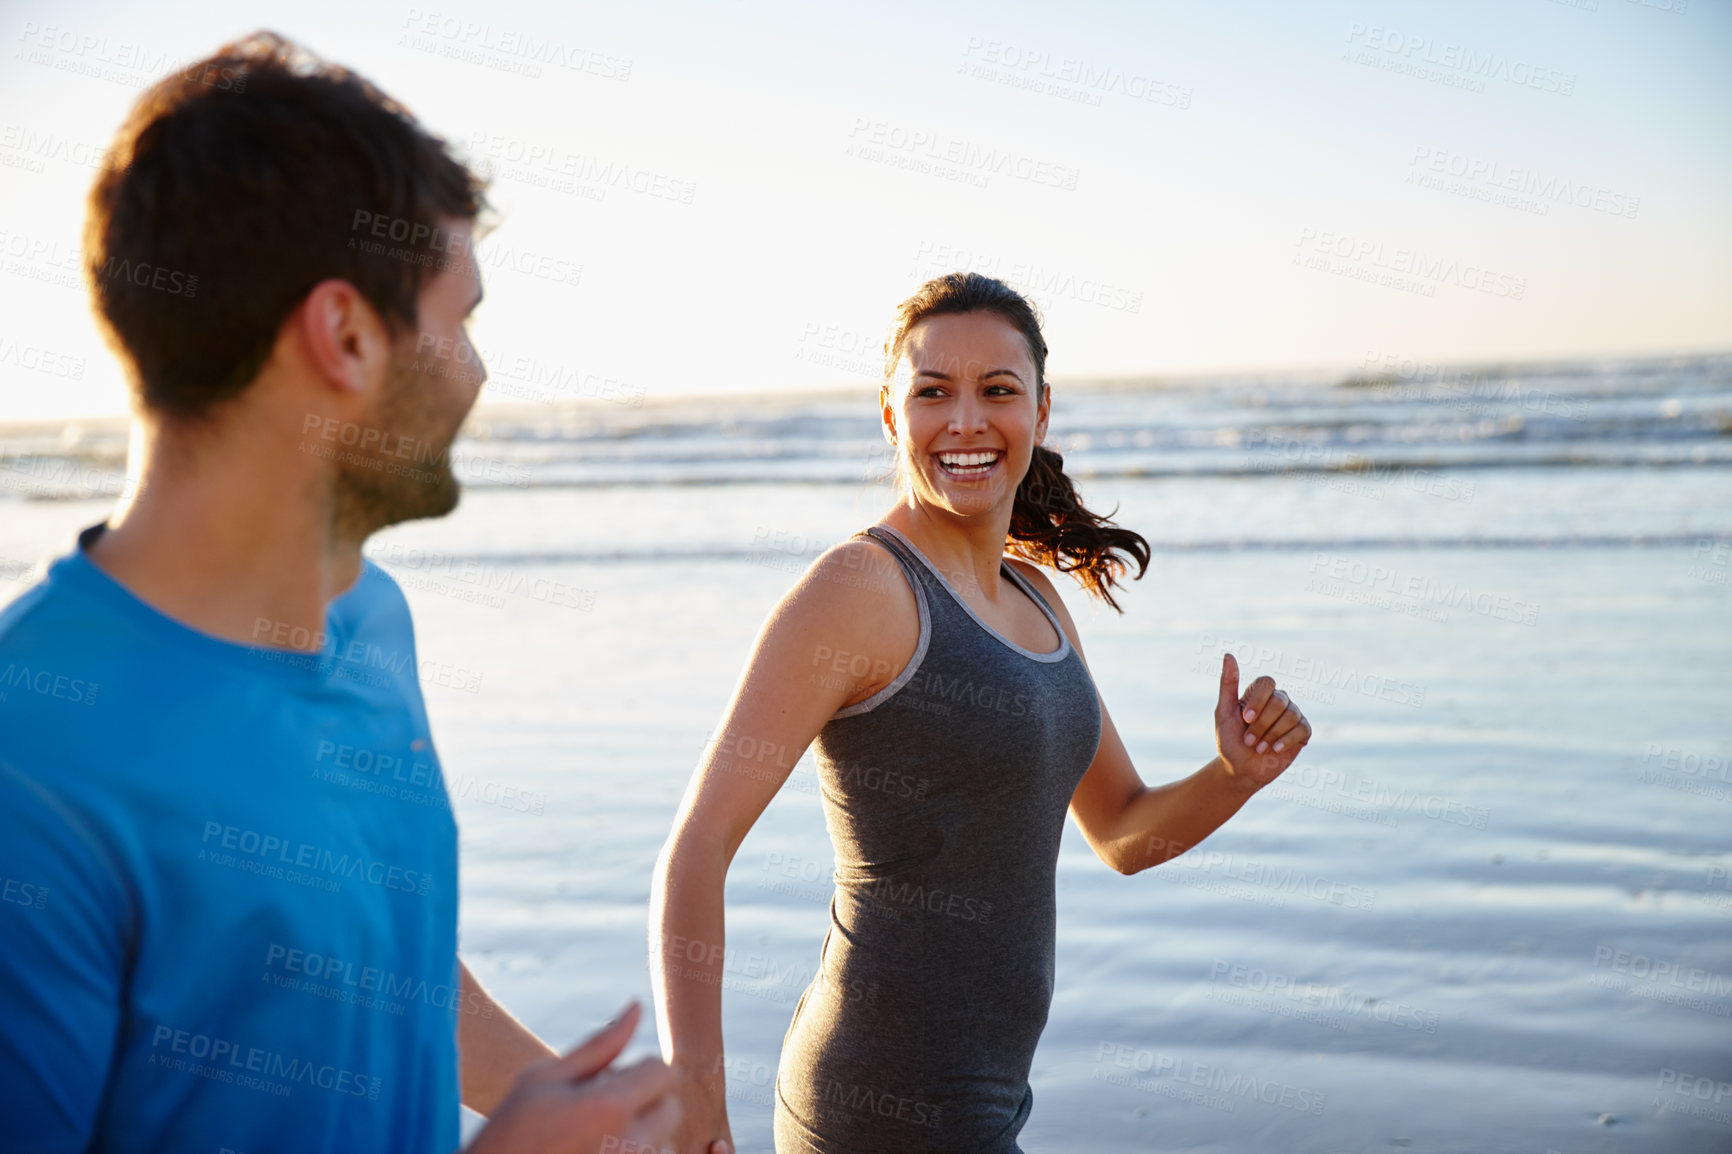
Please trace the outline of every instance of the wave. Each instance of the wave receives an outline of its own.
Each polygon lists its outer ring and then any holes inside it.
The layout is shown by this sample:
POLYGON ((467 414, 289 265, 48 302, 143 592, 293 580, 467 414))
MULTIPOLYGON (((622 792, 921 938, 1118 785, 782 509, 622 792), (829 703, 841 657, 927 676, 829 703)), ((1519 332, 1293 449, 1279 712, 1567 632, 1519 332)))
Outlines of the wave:
MULTIPOLYGON (((1470 366, 1374 361, 1370 370, 1346 375, 1236 376, 1186 380, 1136 378, 1055 383, 1051 438, 1077 477, 1245 476, 1332 472, 1370 481, 1407 472, 1503 467, 1732 466, 1732 354, 1723 354, 1470 366)), ((459 477, 473 487, 547 488, 631 485, 724 485, 771 482, 872 484, 887 478, 894 463, 879 431, 876 398, 869 389, 841 393, 708 397, 479 407, 449 455, 459 477)), ((126 424, 115 420, 0 427, 0 498, 60 499, 118 494, 125 480, 126 424)))

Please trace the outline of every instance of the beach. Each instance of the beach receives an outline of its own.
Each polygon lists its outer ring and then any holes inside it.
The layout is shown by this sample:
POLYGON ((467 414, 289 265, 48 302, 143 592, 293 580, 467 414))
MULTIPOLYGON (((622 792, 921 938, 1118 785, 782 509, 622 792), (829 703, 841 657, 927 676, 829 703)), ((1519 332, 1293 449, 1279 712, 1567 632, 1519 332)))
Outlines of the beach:
MULTIPOLYGON (((1178 393, 1099 388, 1053 418, 1088 501, 1151 539, 1154 561, 1113 615, 1059 577, 1093 674, 1144 780, 1169 781, 1208 762, 1221 654, 1287 688, 1317 731, 1294 767, 1198 849, 1138 877, 1119 877, 1067 826, 1058 866, 1057 992, 1031 1075, 1035 1103, 1021 1145, 1042 1151, 1724 1151, 1732 1143, 1732 729, 1722 697, 1732 665, 1732 460, 1723 428, 1732 392, 1725 358, 1677 369, 1598 368, 1470 394, 1433 381, 1344 388, 1335 382, 1178 393)), ((649 1001, 646 912, 653 861, 763 617, 818 552, 875 520, 892 498, 865 418, 822 404, 739 404, 731 428, 713 414, 686 422, 621 405, 539 437, 500 417, 461 445, 474 479, 456 514, 380 533, 368 551, 400 581, 414 610, 423 685, 461 832, 461 952, 498 998, 556 1046, 575 1042, 633 995, 649 1001), (828 447, 800 454, 764 448, 804 439, 828 447)), ((809 755, 741 846, 728 877, 724 1009, 732 1129, 742 1151, 768 1151, 776 1057, 827 928, 831 854, 809 755)), ((106 514, 112 496, 59 492, 56 499, 8 500, 0 540, 0 599, 17 595, 36 561, 106 514)), ((14 439, 8 477, 44 479, 43 466, 14 439)), ((656 1048, 647 1023, 630 1054, 656 1048)))

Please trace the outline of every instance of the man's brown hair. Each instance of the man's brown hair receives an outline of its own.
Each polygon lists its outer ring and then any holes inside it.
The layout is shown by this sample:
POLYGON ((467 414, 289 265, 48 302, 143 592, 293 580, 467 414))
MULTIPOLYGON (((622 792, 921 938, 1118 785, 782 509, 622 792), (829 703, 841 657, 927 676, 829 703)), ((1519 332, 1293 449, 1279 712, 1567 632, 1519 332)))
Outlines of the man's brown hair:
POLYGON ((161 80, 134 105, 90 194, 83 255, 95 306, 112 344, 128 363, 138 399, 152 413, 195 418, 245 389, 267 359, 283 322, 318 282, 333 277, 351 282, 396 331, 415 326, 418 290, 452 253, 440 217, 474 219, 485 207, 484 184, 403 107, 362 78, 273 33, 259 32, 161 80))

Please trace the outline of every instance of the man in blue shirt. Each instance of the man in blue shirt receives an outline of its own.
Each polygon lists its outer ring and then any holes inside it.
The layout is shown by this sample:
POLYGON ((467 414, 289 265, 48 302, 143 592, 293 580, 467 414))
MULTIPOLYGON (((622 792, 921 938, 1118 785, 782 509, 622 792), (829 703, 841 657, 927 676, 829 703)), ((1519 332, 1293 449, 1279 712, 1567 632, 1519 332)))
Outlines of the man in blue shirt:
POLYGON ((167 78, 139 100, 91 194, 84 255, 99 319, 130 372, 143 439, 134 491, 0 616, 0 1149, 11 1151, 450 1151, 458 1145, 458 1098, 492 1117, 474 1151, 654 1151, 678 1122, 670 1072, 658 1060, 612 1069, 640 1015, 636 1005, 579 1048, 560 1058, 493 1002, 457 959, 457 836, 418 681, 419 664, 408 606, 394 582, 360 553, 369 533, 403 519, 444 515, 458 502, 448 450, 486 375, 464 329, 482 289, 471 247, 482 185, 402 108, 362 79, 263 33, 167 78))

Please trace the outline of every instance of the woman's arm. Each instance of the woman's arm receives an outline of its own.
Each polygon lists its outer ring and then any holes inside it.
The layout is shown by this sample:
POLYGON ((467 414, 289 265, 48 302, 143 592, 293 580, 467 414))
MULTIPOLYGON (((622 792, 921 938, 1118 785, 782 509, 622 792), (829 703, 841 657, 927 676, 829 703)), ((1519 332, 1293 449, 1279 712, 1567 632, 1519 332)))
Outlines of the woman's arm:
MULTIPOLYGON (((1100 741, 1094 759, 1072 797, 1070 812, 1093 849, 1104 862, 1124 875, 1138 873, 1194 847, 1233 815, 1258 790, 1284 772, 1311 737, 1311 729, 1294 703, 1267 676, 1254 680, 1241 698, 1237 660, 1229 653, 1224 658, 1215 718, 1218 755, 1196 773, 1174 782, 1150 788, 1141 780, 1102 700, 1100 741)), ((1080 656, 1082 651, 1073 622, 1049 579, 1035 565, 1013 561, 1048 599, 1080 656)))
POLYGON ((842 705, 865 698, 898 676, 918 643, 918 613, 913 596, 893 561, 876 545, 851 540, 821 557, 771 614, 761 632, 720 725, 697 767, 658 862, 652 894, 650 956, 663 1055, 681 1079, 685 1116, 677 1154, 707 1151, 712 1141, 729 1139, 721 1028, 721 982, 725 966, 724 885, 726 871, 742 841, 820 729, 842 705))

